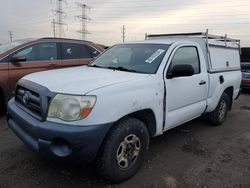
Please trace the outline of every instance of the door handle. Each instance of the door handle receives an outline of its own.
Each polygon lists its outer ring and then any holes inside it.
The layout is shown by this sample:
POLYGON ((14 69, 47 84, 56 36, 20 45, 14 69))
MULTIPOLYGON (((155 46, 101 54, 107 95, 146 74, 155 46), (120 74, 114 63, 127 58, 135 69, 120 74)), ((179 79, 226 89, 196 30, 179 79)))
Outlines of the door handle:
POLYGON ((199 85, 205 85, 206 83, 207 82, 203 80, 201 81, 200 81, 199 85))

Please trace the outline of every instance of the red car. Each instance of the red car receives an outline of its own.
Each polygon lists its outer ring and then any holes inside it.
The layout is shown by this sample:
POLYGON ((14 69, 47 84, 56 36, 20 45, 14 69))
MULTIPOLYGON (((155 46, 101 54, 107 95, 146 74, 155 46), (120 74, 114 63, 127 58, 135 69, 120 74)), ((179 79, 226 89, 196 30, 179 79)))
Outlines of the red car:
POLYGON ((248 63, 241 63, 242 71, 242 78, 241 87, 243 90, 244 91, 250 91, 250 62, 248 63))
POLYGON ((241 87, 243 91, 250 91, 250 48, 242 48, 241 51, 242 51, 241 56, 241 62, 242 76, 242 80, 241 87))
MULTIPOLYGON (((22 77, 30 73, 46 70, 76 66, 85 65, 89 63, 91 59, 97 56, 104 51, 103 45, 99 45, 89 41, 75 40, 71 39, 53 38, 40 38, 42 39, 28 40, 21 40, 12 42, 12 43, 0 45, 0 112, 9 99, 14 94, 15 86, 18 80, 22 77)), ((65 79, 68 77, 65 75, 65 79)))

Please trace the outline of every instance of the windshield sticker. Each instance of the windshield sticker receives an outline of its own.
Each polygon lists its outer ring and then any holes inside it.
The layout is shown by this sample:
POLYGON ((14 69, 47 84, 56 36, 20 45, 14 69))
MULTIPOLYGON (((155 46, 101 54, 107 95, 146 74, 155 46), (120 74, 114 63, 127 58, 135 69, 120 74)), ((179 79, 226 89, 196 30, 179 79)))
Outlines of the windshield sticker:
POLYGON ((157 51, 152 54, 149 58, 144 61, 147 63, 151 63, 164 52, 166 51, 162 49, 158 49, 157 51))

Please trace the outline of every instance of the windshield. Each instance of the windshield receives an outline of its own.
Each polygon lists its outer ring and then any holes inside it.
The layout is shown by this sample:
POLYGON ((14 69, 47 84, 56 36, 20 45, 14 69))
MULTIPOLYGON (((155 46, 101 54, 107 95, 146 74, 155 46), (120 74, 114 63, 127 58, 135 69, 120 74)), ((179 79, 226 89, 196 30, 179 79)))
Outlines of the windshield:
POLYGON ((156 73, 161 62, 166 52, 169 47, 169 45, 165 44, 121 44, 115 46, 108 50, 96 59, 90 66, 92 66, 102 68, 107 68, 114 69, 122 71, 136 72, 141 73, 152 74, 156 73))
POLYGON ((10 43, 0 45, 0 54, 2 54, 9 50, 14 48, 31 40, 16 40, 18 41, 14 41, 10 43))

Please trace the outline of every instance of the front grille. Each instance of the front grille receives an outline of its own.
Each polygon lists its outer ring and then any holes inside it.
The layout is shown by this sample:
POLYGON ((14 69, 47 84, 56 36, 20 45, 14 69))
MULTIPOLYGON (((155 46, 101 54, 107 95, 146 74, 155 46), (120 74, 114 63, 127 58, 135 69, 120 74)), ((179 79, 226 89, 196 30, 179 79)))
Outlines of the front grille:
POLYGON ((41 107, 41 97, 38 93, 28 89, 21 86, 17 86, 16 90, 16 94, 15 97, 16 101, 20 107, 25 108, 23 109, 28 110, 31 115, 33 115, 37 118, 41 120, 42 120, 43 115, 43 111, 41 107))
POLYGON ((47 116, 47 112, 50 101, 56 94, 56 93, 49 91, 48 88, 28 80, 20 79, 17 84, 16 88, 15 99, 16 104, 23 110, 25 111, 32 116, 40 120, 41 121, 46 121, 47 116))

